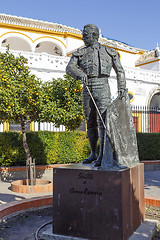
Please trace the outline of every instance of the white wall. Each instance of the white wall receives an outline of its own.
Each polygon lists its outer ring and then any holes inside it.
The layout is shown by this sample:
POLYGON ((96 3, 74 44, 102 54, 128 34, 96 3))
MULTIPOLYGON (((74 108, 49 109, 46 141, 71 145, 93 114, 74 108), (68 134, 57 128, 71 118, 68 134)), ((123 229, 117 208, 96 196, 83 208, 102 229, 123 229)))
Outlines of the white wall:
MULTIPOLYGON (((124 67, 126 78, 126 83, 128 90, 134 94, 134 99, 131 103, 132 105, 136 105, 143 106, 147 104, 148 104, 148 100, 150 96, 151 92, 152 94, 152 95, 158 91, 156 90, 160 85, 160 73, 158 72, 151 71, 147 70, 143 70, 139 68, 136 68, 124 67)), ((116 75, 113 69, 112 68, 111 75, 110 80, 109 80, 112 97, 112 99, 115 99, 117 95, 117 84, 116 75)))
POLYGON ((134 68, 135 67, 135 63, 140 56, 139 54, 130 53, 123 51, 118 50, 118 51, 120 55, 120 59, 123 67, 124 66, 130 67, 134 68))
MULTIPOLYGON (((158 61, 152 62, 147 63, 149 64, 145 64, 141 66, 139 66, 139 68, 153 71, 160 71, 160 60, 158 61)), ((152 60, 154 61, 154 59, 152 60)), ((155 60, 157 60, 156 58, 155 60)))

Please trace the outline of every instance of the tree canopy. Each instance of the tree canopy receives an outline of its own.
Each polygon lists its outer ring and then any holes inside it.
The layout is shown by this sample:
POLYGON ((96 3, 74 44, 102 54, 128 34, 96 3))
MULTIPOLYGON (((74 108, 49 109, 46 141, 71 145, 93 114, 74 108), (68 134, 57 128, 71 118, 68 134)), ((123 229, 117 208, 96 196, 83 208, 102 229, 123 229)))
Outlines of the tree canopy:
POLYGON ((82 86, 80 81, 76 80, 71 77, 67 75, 64 75, 64 79, 60 78, 56 79, 52 79, 52 81, 44 83, 43 88, 44 103, 43 107, 44 109, 44 117, 43 121, 49 122, 53 122, 57 125, 55 126, 65 125, 68 130, 74 130, 78 128, 84 120, 84 118, 82 106, 82 86))
POLYGON ((0 118, 1 122, 4 121, 12 122, 13 120, 17 123, 21 123, 22 119, 25 123, 40 120, 40 115, 43 104, 43 99, 41 85, 41 81, 34 75, 30 71, 27 65, 27 59, 22 56, 15 57, 12 53, 9 52, 9 49, 7 49, 6 53, 0 53, 0 118))
POLYGON ((29 123, 32 121, 39 121, 41 116, 43 104, 42 88, 41 90, 42 85, 40 79, 36 78, 36 76, 31 73, 27 65, 27 59, 20 55, 20 56, 16 57, 10 52, 8 47, 5 53, 0 53, 0 122, 6 121, 10 123, 13 121, 21 124, 21 128, 23 139, 23 144, 26 155, 26 160, 28 181, 29 185, 34 185, 36 181, 35 180, 35 165, 34 161, 31 156, 27 141, 26 134, 25 124, 29 123))

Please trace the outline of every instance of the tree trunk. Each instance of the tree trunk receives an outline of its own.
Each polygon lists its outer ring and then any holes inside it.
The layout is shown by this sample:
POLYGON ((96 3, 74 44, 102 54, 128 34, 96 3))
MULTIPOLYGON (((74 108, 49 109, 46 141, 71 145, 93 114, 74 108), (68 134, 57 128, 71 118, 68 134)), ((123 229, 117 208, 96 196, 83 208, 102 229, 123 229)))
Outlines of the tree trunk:
POLYGON ((32 160, 29 148, 27 142, 26 134, 25 129, 25 123, 22 119, 21 121, 21 125, 23 140, 23 144, 26 155, 26 159, 28 160, 26 160, 27 174, 28 184, 30 185, 34 185, 36 184, 35 173, 35 162, 33 161, 32 160))

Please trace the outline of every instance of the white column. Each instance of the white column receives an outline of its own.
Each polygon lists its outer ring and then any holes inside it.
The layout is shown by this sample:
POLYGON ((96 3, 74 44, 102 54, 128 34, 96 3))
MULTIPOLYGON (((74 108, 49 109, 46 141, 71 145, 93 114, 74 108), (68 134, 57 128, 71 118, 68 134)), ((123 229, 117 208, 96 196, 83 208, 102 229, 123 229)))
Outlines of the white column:
POLYGON ((0 132, 3 132, 4 130, 4 124, 1 123, 0 126, 0 132))
POLYGON ((40 130, 43 131, 44 129, 42 121, 40 124, 40 130))
POLYGON ((38 131, 38 122, 35 122, 35 131, 38 131))

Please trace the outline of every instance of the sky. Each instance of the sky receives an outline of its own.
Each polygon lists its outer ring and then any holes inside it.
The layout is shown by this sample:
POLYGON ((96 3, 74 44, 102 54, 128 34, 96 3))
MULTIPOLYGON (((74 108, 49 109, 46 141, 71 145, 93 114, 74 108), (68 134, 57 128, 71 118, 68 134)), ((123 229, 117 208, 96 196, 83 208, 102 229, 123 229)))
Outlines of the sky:
POLYGON ((0 2, 0 13, 2 13, 24 17, 46 21, 62 24, 82 30, 85 24, 92 23, 98 26, 101 30, 102 35, 105 37, 123 42, 134 47, 146 50, 150 50, 155 49, 158 41, 160 47, 160 25, 159 21, 160 9, 160 0, 97 0, 34 0, 5 0, 0 2))

